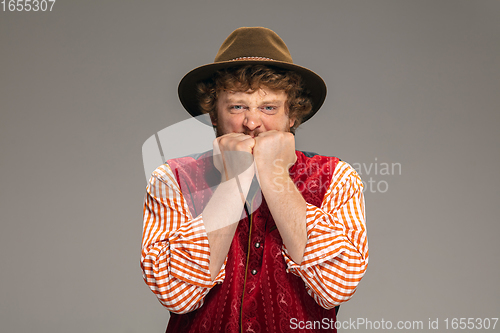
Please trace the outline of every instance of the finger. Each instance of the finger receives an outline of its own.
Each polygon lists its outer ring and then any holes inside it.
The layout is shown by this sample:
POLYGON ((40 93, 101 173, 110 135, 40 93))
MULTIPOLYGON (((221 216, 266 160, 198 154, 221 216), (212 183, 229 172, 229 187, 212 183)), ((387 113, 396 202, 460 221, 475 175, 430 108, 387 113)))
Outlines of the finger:
POLYGON ((228 151, 237 150, 242 150, 242 148, 245 150, 251 150, 255 143, 253 138, 251 136, 240 134, 241 135, 234 136, 220 137, 218 142, 220 147, 220 151, 230 150, 228 151))
POLYGON ((256 140, 254 138, 250 137, 248 140, 249 142, 249 146, 250 148, 254 148, 256 143, 256 140))
POLYGON ((216 155, 221 154, 221 153, 219 145, 219 138, 216 138, 213 142, 213 147, 214 155, 216 155))

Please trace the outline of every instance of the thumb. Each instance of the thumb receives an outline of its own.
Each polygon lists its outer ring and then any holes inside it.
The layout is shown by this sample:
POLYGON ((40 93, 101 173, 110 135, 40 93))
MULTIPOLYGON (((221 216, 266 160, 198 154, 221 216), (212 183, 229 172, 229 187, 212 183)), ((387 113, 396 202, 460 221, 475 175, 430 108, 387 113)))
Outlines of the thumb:
POLYGON ((222 156, 217 137, 213 142, 213 158, 214 166, 222 173, 224 169, 222 156))

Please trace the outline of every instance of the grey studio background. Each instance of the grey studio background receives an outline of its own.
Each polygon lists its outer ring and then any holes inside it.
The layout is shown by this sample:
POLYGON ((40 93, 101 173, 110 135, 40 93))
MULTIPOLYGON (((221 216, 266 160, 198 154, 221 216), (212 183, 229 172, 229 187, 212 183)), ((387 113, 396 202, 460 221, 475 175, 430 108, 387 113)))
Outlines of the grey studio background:
MULTIPOLYGON (((500 154, 500 1, 175 1, 81 1, 57 0, 51 12, 0 12, 0 157, 1 161, 0 304, 0 331, 5 332, 164 332, 169 315, 143 282, 139 264, 142 227, 142 207, 146 184, 141 151, 143 143, 158 131, 189 118, 177 99, 177 83, 188 70, 212 61, 222 41, 238 26, 266 26, 276 31, 286 42, 296 63, 320 73, 329 88, 326 102, 318 114, 297 131, 297 148, 340 157, 357 168, 367 185, 365 192, 370 252, 369 269, 352 300, 341 307, 338 320, 403 321, 422 321, 425 328, 401 331, 444 331, 453 318, 499 318, 500 314, 499 176, 500 154), (428 329, 429 320, 439 320, 439 330, 428 329)), ((375 331, 362 326, 357 331, 375 331)))

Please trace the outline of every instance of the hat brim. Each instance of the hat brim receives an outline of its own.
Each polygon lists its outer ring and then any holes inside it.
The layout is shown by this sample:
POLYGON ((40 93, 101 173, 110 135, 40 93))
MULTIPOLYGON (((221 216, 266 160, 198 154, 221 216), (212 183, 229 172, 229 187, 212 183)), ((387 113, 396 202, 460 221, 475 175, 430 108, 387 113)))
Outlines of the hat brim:
MULTIPOLYGON (((195 117, 203 114, 198 100, 196 97, 196 85, 201 81, 208 79, 218 70, 236 66, 253 65, 264 65, 294 71, 302 77, 306 88, 309 91, 312 103, 312 109, 302 120, 303 123, 315 115, 322 105, 326 97, 327 90, 326 85, 322 78, 314 72, 304 67, 294 64, 286 62, 266 60, 238 60, 236 61, 227 61, 214 63, 201 66, 192 70, 185 75, 180 82, 178 88, 178 95, 182 105, 191 116, 195 117)), ((196 119, 206 119, 203 116, 196 119)), ((211 122, 206 124, 212 126, 211 122)))

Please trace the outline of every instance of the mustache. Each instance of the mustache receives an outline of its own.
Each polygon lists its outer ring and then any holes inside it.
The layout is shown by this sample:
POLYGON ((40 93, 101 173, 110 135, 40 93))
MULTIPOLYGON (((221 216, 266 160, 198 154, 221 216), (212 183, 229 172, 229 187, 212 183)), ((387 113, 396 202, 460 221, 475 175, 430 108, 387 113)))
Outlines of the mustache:
POLYGON ((243 134, 248 135, 254 137, 256 137, 262 132, 258 131, 244 131, 243 134))

